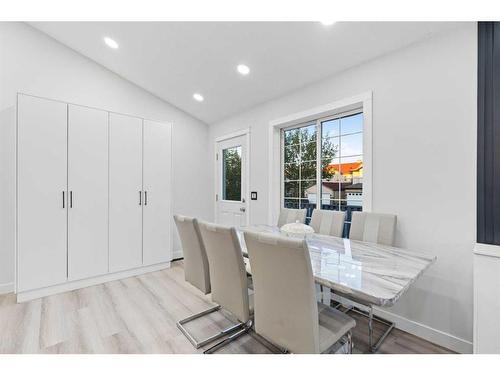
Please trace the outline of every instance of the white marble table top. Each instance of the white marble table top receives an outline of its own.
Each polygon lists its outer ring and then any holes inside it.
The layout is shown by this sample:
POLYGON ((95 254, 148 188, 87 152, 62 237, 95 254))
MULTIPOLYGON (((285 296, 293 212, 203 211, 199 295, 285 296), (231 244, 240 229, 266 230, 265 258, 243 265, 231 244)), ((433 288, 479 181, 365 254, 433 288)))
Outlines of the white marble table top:
MULTIPOLYGON (((317 283, 330 288, 334 291, 349 298, 367 305, 386 306, 392 306, 419 276, 431 265, 436 261, 437 257, 393 247, 316 234, 310 234, 305 237, 309 248, 314 277, 317 283)), ((241 233, 245 230, 272 233, 279 235, 286 235, 279 232, 279 228, 265 225, 256 225, 238 228, 243 251, 246 252, 246 247, 241 233)))

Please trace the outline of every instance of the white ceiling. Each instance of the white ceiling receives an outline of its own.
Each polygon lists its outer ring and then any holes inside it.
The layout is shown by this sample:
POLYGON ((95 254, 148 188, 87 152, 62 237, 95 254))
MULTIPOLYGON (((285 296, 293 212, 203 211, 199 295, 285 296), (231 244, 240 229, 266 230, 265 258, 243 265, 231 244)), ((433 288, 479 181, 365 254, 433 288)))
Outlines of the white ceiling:
POLYGON ((408 45, 438 32, 457 27, 460 23, 442 22, 339 22, 327 27, 318 22, 38 22, 30 24, 66 45, 206 123, 214 123, 229 116, 366 61, 408 45), (119 49, 113 51, 103 43, 103 36, 108 36, 119 42, 119 49), (235 71, 238 63, 247 64, 251 70, 249 76, 241 76, 235 71), (192 95, 196 92, 201 93, 206 100, 200 103, 193 100, 192 95))

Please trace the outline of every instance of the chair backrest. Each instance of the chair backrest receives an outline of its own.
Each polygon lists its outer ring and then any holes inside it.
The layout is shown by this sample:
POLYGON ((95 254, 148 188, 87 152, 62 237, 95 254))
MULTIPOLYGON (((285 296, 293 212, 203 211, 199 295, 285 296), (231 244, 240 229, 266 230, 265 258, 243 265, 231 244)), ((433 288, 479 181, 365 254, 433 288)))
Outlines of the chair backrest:
POLYGON ((205 248, 201 236, 197 219, 179 215, 174 215, 174 220, 176 224, 182 246, 184 259, 184 264, 185 280, 192 284, 205 294, 209 294, 211 290, 210 283, 209 265, 205 248))
POLYGON ((342 237, 343 230, 345 218, 345 214, 343 211, 321 210, 313 210, 312 216, 310 225, 312 226, 316 233, 338 237, 342 237))
POLYGON ((305 241, 301 239, 284 238, 274 234, 260 233, 245 231, 244 236, 250 260, 254 290, 254 307, 255 331, 269 341, 294 353, 319 353, 319 323, 318 312, 313 275, 308 247, 305 241))
POLYGON ((286 224, 290 223, 294 223, 298 220, 301 223, 305 223, 306 216, 307 210, 305 209, 294 209, 282 208, 280 212, 279 218, 278 221, 278 227, 281 227, 286 224))
POLYGON ((211 296, 213 301, 219 304, 226 310, 230 312, 241 322, 247 322, 249 319, 249 304, 248 285, 246 271, 241 246, 235 228, 204 222, 199 223, 201 235, 206 249, 209 265, 212 292, 211 296))
POLYGON ((388 214, 361 212, 353 212, 352 215, 349 238, 353 240, 357 240, 366 242, 370 242, 379 244, 393 246, 397 219, 396 215, 388 214))

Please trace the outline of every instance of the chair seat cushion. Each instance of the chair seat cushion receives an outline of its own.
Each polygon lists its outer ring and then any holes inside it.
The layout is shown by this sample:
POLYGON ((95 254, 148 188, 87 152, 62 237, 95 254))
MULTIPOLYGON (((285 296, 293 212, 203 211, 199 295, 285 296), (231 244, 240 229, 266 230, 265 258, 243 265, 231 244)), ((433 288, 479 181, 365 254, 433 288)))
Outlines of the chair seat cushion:
POLYGON ((356 324, 355 320, 350 317, 346 314, 336 309, 330 307, 321 303, 318 303, 319 325, 319 340, 320 352, 325 352, 330 348, 352 329, 356 324))

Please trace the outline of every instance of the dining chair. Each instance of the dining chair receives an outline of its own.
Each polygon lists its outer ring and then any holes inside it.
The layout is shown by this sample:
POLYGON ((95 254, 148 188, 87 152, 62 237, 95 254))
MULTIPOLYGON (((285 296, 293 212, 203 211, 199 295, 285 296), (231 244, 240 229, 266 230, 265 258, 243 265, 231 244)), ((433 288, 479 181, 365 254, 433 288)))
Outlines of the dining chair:
MULTIPOLYGON (((209 269, 209 264, 204 244, 201 235, 198 222, 196 218, 178 215, 174 215, 174 220, 176 224, 182 246, 184 258, 184 264, 185 280, 200 290, 202 293, 207 294, 211 292, 209 269)), ((188 332, 184 325, 192 321, 219 310, 222 308, 218 305, 187 317, 177 322, 177 326, 196 349, 204 346, 228 334, 228 332, 223 331, 202 340, 198 341, 188 332)))
POLYGON ((351 240, 355 240, 374 243, 384 245, 393 246, 396 228, 397 216, 393 214, 389 214, 366 212, 353 212, 351 222, 349 237, 351 240))
MULTIPOLYGON (((353 212, 352 214, 349 238, 355 240, 374 243, 384 245, 393 246, 397 220, 397 216, 393 214, 389 214, 365 212, 353 212)), ((368 318, 368 337, 369 351, 376 352, 383 341, 395 326, 394 322, 389 321, 381 317, 374 315, 372 306, 363 301, 352 298, 352 296, 346 295, 340 292, 336 291, 336 295, 343 298, 343 300, 338 301, 337 307, 347 306, 346 312, 351 311, 368 318), (373 320, 387 327, 379 340, 375 344, 373 337, 374 328, 373 320), (355 305, 347 301, 356 302, 355 305)))
POLYGON ((319 210, 315 209, 312 214, 310 225, 314 229, 316 233, 332 236, 338 237, 342 237, 344 225, 345 217, 345 212, 341 211, 325 210, 319 210))
MULTIPOLYGON (((345 216, 345 212, 341 211, 325 210, 321 210, 315 209, 312 214, 310 225, 316 233, 338 237, 342 237, 344 228, 345 216)), ((318 293, 321 295, 321 301, 326 304, 330 305, 331 299, 331 289, 317 284, 318 293)))
POLYGON ((174 220, 178 231, 183 252, 185 280, 197 288, 205 294, 210 293, 210 283, 209 266, 205 248, 201 236, 197 219, 190 217, 178 215, 174 215, 174 220))
POLYGON ((237 331, 224 340, 207 349, 204 353, 212 353, 249 331, 252 325, 251 315, 253 311, 253 291, 249 290, 246 270, 239 238, 235 228, 206 222, 199 222, 201 236, 207 253, 211 284, 211 299, 238 321, 236 324, 224 330, 226 334, 237 331))
POLYGON ((305 209, 295 209, 283 208, 280 210, 280 214, 278 220, 278 227, 282 227, 283 225, 291 223, 296 223, 294 222, 298 221, 301 223, 305 223, 306 216, 307 210, 305 209))
POLYGON ((284 238, 274 234, 267 234, 245 231, 244 236, 252 268, 255 304, 254 316, 256 333, 282 352, 303 353, 320 353, 327 352, 342 339, 347 343, 349 353, 353 352, 351 331, 356 325, 354 320, 340 311, 317 302, 316 298, 313 274, 308 246, 305 240, 301 239, 284 238))

